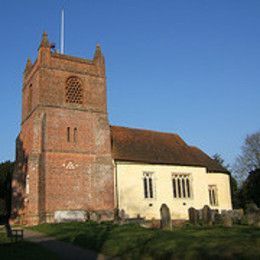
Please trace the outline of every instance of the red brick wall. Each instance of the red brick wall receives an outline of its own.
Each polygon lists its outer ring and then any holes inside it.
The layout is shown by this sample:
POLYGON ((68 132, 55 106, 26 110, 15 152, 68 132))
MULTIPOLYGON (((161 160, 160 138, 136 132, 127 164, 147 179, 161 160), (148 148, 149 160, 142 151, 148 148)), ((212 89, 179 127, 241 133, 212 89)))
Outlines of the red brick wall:
POLYGON ((34 65, 27 66, 24 76, 22 118, 21 132, 19 136, 17 150, 16 169, 14 173, 13 188, 20 191, 21 200, 17 201, 17 196, 13 196, 13 211, 25 222, 32 224, 47 221, 45 215, 52 216, 56 210, 94 210, 114 211, 114 196, 113 173, 110 142, 110 131, 107 116, 106 89, 104 59, 98 47, 93 60, 88 60, 52 53, 48 45, 41 44, 37 59, 34 65), (71 75, 79 78, 82 84, 83 92, 83 104, 66 103, 65 94, 66 81, 71 75), (25 177, 28 173, 29 177, 29 194, 25 194, 25 177), (28 108, 30 85, 32 89, 31 109, 28 108), (77 127, 77 143, 73 141, 73 129, 77 127), (70 143, 67 139, 67 130, 70 126, 70 143))

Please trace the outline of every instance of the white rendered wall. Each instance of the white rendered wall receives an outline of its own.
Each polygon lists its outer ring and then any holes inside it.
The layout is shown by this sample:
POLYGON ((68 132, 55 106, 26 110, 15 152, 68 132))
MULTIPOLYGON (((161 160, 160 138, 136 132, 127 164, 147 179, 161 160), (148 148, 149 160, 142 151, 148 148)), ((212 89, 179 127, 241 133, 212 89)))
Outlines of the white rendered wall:
POLYGON ((171 214, 173 219, 188 219, 188 208, 193 207, 197 209, 201 208, 205 205, 209 205, 208 185, 216 185, 218 192, 218 206, 210 208, 223 209, 230 209, 232 208, 231 204, 229 175, 222 173, 207 173, 205 167, 197 167, 175 166, 163 165, 141 164, 126 162, 115 162, 115 187, 117 196, 116 201, 117 201, 119 210, 123 210, 131 218, 139 216, 149 219, 153 218, 158 219, 160 218, 160 207, 164 202, 170 208, 171 214), (191 178, 191 198, 182 199, 173 197, 172 178, 172 173, 181 174, 190 174, 191 178), (143 176, 143 172, 154 172, 154 198, 150 199, 144 198, 143 176))

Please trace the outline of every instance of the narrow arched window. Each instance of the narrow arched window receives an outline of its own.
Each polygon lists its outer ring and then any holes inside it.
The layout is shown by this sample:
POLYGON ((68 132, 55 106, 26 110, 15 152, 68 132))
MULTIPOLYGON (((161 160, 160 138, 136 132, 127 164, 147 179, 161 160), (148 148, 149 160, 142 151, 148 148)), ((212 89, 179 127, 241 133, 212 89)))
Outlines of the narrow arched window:
POLYGON ((28 98, 28 113, 30 113, 32 109, 32 84, 29 85, 28 98))
POLYGON ((180 178, 177 179, 178 187, 178 195, 180 199, 182 197, 181 186, 181 182, 180 178))
POLYGON ((67 142, 70 142, 70 127, 67 127, 67 142))
POLYGON ((78 133, 77 128, 74 128, 73 139, 74 139, 74 143, 77 143, 78 135, 78 133))
POLYGON ((153 173, 151 172, 144 172, 143 174, 143 178, 144 194, 144 198, 150 198, 148 199, 154 198, 154 189, 155 187, 153 181, 153 173))
POLYGON ((187 194, 187 195, 190 199, 191 196, 190 191, 190 182, 188 178, 186 180, 187 194))
POLYGON ((177 193, 176 180, 174 179, 172 180, 173 188, 173 197, 176 198, 177 197, 177 193))
POLYGON ((77 77, 74 76, 67 79, 66 86, 65 97, 66 103, 79 104, 83 104, 83 90, 81 80, 77 77))
POLYGON ((209 185, 208 189, 209 195, 209 201, 211 206, 218 206, 217 190, 217 186, 215 185, 209 185))
POLYGON ((182 178, 182 189, 184 199, 186 196, 185 181, 185 180, 186 179, 182 178))

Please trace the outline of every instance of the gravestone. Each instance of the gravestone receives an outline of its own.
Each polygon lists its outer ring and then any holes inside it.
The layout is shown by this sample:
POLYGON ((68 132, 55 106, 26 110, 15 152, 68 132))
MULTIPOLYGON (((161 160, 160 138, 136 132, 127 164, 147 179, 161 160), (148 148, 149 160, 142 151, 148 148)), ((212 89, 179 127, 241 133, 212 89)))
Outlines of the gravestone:
POLYGON ((222 223, 224 227, 232 227, 233 223, 232 218, 230 215, 231 214, 227 214, 223 213, 225 214, 222 213, 222 223))
POLYGON ((246 213, 248 224, 251 225, 258 227, 260 227, 260 209, 255 205, 257 204, 251 203, 247 205, 246 206, 246 213))
POLYGON ((211 218, 212 225, 213 224, 217 223, 216 222, 216 217, 218 213, 218 210, 216 209, 214 210, 210 210, 211 218))
POLYGON ((241 224, 242 221, 244 217, 244 210, 242 209, 233 209, 235 210, 231 210, 232 214, 232 217, 233 223, 237 224, 241 224))
POLYGON ((222 217, 221 213, 217 213, 215 214, 214 223, 216 225, 221 225, 223 223, 222 218, 222 217))
POLYGON ((258 212, 254 213, 248 213, 247 216, 247 220, 249 225, 254 225, 252 226, 260 227, 260 212, 256 213, 258 212))
POLYGON ((243 209, 236 209, 232 210, 222 210, 222 214, 225 215, 229 215, 231 217, 233 224, 241 224, 242 220, 244 216, 244 212, 243 209))
POLYGON ((91 221, 98 222, 100 221, 100 216, 97 212, 93 211, 91 212, 89 212, 89 218, 91 221))
POLYGON ((172 222, 169 208, 168 207, 166 204, 162 204, 160 210, 161 219, 160 224, 161 229, 170 230, 172 229, 172 222))
POLYGON ((87 217, 87 213, 85 211, 79 210, 75 210, 73 211, 55 211, 54 217, 55 221, 55 222, 59 223, 64 222, 82 222, 86 221, 87 217))
POLYGON ((190 223, 194 225, 197 225, 199 220, 199 213, 197 209, 196 211, 196 209, 192 207, 188 209, 189 219, 190 223))
POLYGON ((197 212, 198 210, 198 214, 199 222, 202 223, 203 217, 202 213, 202 209, 198 209, 197 212))
POLYGON ((126 218, 126 214, 124 209, 121 209, 119 212, 119 217, 123 222, 126 218))
POLYGON ((205 205, 202 210, 202 218, 203 224, 208 225, 212 225, 211 212, 211 210, 209 206, 207 205, 205 205))

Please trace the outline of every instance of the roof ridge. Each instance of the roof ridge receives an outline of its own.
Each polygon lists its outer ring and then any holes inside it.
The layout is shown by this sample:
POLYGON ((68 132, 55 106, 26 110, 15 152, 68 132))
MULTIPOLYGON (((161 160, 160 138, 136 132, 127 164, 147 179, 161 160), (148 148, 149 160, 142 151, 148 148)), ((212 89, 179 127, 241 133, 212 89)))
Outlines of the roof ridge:
POLYGON ((166 132, 157 130, 146 129, 142 128, 135 128, 131 127, 121 126, 110 125, 111 128, 123 128, 132 130, 143 131, 151 132, 156 133, 164 134, 173 135, 177 136, 183 140, 180 136, 179 134, 170 132, 166 132))

